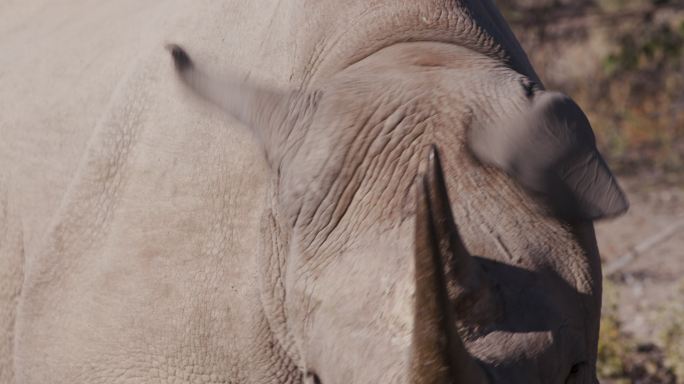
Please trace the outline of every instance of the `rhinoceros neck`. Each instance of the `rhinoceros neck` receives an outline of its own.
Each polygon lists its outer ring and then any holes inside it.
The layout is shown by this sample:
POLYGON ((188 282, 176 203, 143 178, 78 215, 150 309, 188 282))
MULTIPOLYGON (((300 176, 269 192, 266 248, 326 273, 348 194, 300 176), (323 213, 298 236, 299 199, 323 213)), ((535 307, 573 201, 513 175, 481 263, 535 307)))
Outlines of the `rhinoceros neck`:
POLYGON ((364 1, 352 1, 341 8, 336 0, 306 1, 307 5, 294 11, 297 28, 292 35, 297 47, 295 54, 295 76, 301 79, 304 83, 324 79, 383 48, 397 43, 415 41, 428 41, 443 42, 462 46, 507 63, 516 70, 538 81, 536 75, 519 44, 501 16, 488 2, 462 0, 457 2, 438 0, 418 0, 414 1, 384 0, 370 5, 364 1))

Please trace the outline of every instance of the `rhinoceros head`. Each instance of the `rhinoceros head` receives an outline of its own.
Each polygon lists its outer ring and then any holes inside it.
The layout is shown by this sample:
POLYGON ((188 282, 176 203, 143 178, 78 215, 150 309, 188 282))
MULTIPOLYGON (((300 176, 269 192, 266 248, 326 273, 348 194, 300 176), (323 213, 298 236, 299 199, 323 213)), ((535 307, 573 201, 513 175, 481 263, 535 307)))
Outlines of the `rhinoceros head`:
POLYGON ((569 98, 531 86, 525 77, 495 61, 467 49, 441 43, 411 43, 389 47, 339 73, 325 83, 287 92, 238 81, 212 78, 195 69, 187 54, 179 46, 170 47, 183 82, 251 128, 262 145, 273 173, 269 213, 264 220, 262 298, 270 326, 287 357, 299 365, 307 381, 328 383, 596 383, 595 369, 601 289, 598 253, 590 220, 620 213, 627 208, 624 197, 595 147, 593 135, 584 115, 569 98))

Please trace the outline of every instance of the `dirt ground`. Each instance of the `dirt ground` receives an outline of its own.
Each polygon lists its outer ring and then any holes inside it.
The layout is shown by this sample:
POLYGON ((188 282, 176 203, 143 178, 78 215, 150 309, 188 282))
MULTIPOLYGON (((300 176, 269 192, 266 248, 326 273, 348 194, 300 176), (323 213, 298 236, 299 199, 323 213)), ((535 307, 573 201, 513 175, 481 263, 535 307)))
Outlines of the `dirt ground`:
POLYGON ((667 185, 652 183, 647 176, 623 179, 623 184, 631 202, 631 207, 627 214, 619 218, 597 224, 597 235, 604 263, 605 284, 604 301, 604 316, 613 316, 621 335, 617 342, 628 344, 618 347, 627 350, 621 358, 626 365, 651 365, 638 368, 645 371, 670 370, 667 375, 603 382, 612 383, 684 383, 684 275, 684 184, 678 183, 667 185))

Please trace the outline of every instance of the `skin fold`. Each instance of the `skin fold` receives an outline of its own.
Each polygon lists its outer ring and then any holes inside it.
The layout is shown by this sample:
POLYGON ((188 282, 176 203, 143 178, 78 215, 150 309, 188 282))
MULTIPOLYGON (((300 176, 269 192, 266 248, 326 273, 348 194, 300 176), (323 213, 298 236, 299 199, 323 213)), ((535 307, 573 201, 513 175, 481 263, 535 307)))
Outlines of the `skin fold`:
MULTIPOLYGON (((468 131, 481 130, 481 124, 505 125, 500 119, 529 115, 559 131, 576 129, 564 119, 586 123, 562 108, 551 109, 546 120, 534 115, 538 97, 543 104, 547 92, 523 87, 530 80, 484 55, 456 45, 423 42, 391 45, 346 69, 314 89, 282 91, 230 81, 221 81, 200 72, 182 47, 169 46, 183 83, 251 127, 263 146, 274 176, 272 195, 275 236, 287 244, 269 256, 281 259, 287 270, 283 286, 286 323, 297 324, 282 336, 305 342, 296 352, 324 382, 380 382, 401 380, 399 372, 408 371, 400 343, 410 351, 417 342, 405 340, 410 321, 388 308, 377 313, 367 310, 386 303, 398 306, 407 298, 377 281, 380 276, 405 276, 401 286, 410 286, 403 261, 411 258, 411 203, 415 181, 427 147, 438 142, 445 150, 445 183, 460 192, 453 203, 468 248, 480 250, 472 263, 484 266, 481 279, 492 285, 486 292, 470 280, 475 272, 446 259, 446 268, 454 270, 445 283, 456 314, 445 328, 456 327, 475 357, 495 382, 564 382, 568 380, 593 381, 599 300, 596 296, 596 260, 589 260, 589 253, 571 233, 572 220, 591 220, 596 211, 585 214, 579 209, 559 221, 552 205, 512 184, 505 185, 510 178, 483 165, 467 145, 468 131), (516 229, 502 239, 495 228, 511 219, 516 229), (370 360, 384 368, 372 372, 362 369, 370 360), (495 201, 504 187, 511 196, 508 201, 495 201), (490 195, 484 190, 485 183, 497 193, 490 195)), ((580 138, 566 143, 543 138, 535 141, 543 154, 545 141, 553 145, 549 152, 562 154, 566 145, 582 153, 595 151, 593 141, 580 138)), ((500 144, 485 131, 479 139, 504 153, 517 133, 515 123, 500 135, 509 142, 500 144)), ((535 181, 537 168, 553 167, 556 161, 548 155, 549 164, 514 165, 535 181)), ((608 170, 604 172, 610 183, 595 182, 595 188, 617 189, 608 170)), ((542 192, 553 198, 555 192, 539 182, 542 192)), ((454 363, 456 371, 465 366, 461 361, 454 363)), ((423 382, 440 382, 436 377, 423 382)), ((581 165, 592 171, 597 167, 581 165)))
MULTIPOLYGON (((99 116, 73 168, 45 173, 69 186, 50 189, 27 183, 11 168, 0 180, 1 221, 7 243, 0 245, 1 262, 20 268, 22 278, 2 287, 2 307, 15 308, 3 323, 2 379, 9 383, 374 383, 433 384, 447 382, 534 383, 594 383, 601 296, 600 262, 591 220, 623 213, 628 203, 596 150, 589 123, 570 98, 544 89, 511 32, 490 1, 351 1, 343 7, 337 1, 299 1, 289 2, 173 2, 159 10, 153 23, 141 23, 140 54, 113 59, 123 69, 104 103, 90 113, 99 116), (50 193, 58 195, 38 211, 30 202, 50 193), (50 219, 41 226, 17 224, 42 215, 50 219)), ((12 152, 0 153, 27 170, 35 164, 12 152)), ((43 162, 55 161, 66 154, 55 150, 43 162)), ((137 9, 121 7, 119 15, 134 14, 137 9)), ((13 130, 16 142, 33 142, 13 130)), ((76 114, 60 124, 80 120, 76 114)), ((14 128, 3 120, 3 132, 14 128)), ((69 110, 60 103, 53 110, 69 110)))

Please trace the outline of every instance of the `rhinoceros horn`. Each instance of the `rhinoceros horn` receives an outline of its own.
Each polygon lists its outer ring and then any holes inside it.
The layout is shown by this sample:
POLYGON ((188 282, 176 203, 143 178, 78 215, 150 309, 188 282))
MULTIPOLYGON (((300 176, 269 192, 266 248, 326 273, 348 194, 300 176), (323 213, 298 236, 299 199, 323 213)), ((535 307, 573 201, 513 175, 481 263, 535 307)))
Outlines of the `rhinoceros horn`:
POLYGON ((484 384, 488 381, 482 369, 466 349, 455 328, 454 317, 447 291, 446 278, 444 267, 445 261, 450 259, 461 260, 457 264, 474 267, 472 258, 467 252, 460 239, 454 223, 437 149, 433 146, 430 150, 427 173, 419 177, 417 192, 417 205, 415 235, 415 277, 414 326, 411 351, 410 384, 440 384, 453 383, 484 384))

